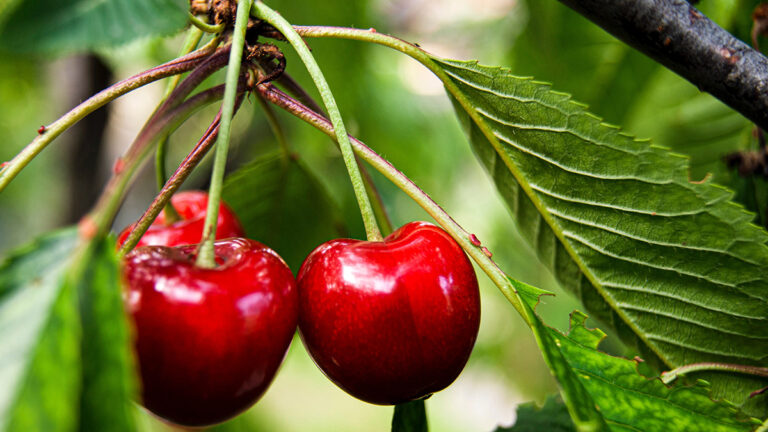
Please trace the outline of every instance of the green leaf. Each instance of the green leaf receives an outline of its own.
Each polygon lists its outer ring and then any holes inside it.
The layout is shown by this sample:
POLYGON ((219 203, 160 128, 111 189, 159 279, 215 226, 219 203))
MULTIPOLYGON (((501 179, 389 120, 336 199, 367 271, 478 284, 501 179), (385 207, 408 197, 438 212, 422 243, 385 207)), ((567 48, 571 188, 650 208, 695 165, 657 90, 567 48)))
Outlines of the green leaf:
POLYGON ((81 334, 80 322, 77 315, 77 299, 75 290, 62 286, 63 275, 78 237, 74 229, 67 229, 41 238, 32 244, 10 254, 0 267, 0 384, 0 431, 72 431, 77 423, 77 410, 73 408, 73 401, 77 400, 80 388, 80 353, 79 346, 81 334))
POLYGON ((629 130, 639 131, 648 136, 653 136, 656 143, 690 156, 690 177, 697 180, 711 175, 714 181, 735 191, 734 200, 757 215, 755 223, 766 227, 766 181, 759 175, 740 176, 735 169, 728 169, 723 156, 734 152, 746 150, 757 150, 758 144, 753 134, 754 124, 707 93, 699 91, 696 87, 667 69, 661 68, 656 75, 648 81, 646 91, 636 100, 635 105, 627 119, 626 126, 629 130))
MULTIPOLYGON (((750 223, 754 216, 729 200, 733 193, 709 181, 693 182, 688 179, 688 159, 645 141, 637 140, 602 122, 564 94, 552 91, 547 84, 513 76, 508 71, 467 62, 436 60, 448 76, 447 85, 456 99, 457 112, 475 150, 516 219, 521 232, 536 249, 542 261, 551 267, 561 284, 577 295, 589 312, 638 349, 646 361, 673 367, 696 362, 711 361, 765 366, 768 358, 768 275, 764 270, 768 264, 768 233, 750 223)), ((715 395, 743 405, 751 392, 766 385, 760 379, 732 374, 703 373, 697 376, 711 381, 715 395)), ((751 400, 750 413, 759 414, 767 411, 763 397, 751 400)))
POLYGON ((561 351, 559 343, 552 339, 549 329, 534 312, 535 307, 540 297, 549 293, 527 284, 508 278, 518 296, 523 300, 528 314, 531 318, 531 328, 543 356, 553 376, 557 380, 560 387, 562 397, 567 407, 573 422, 579 431, 603 431, 608 430, 608 426, 594 399, 590 393, 583 385, 578 374, 574 371, 561 351))
POLYGON ((681 384, 666 386, 660 379, 646 377, 638 372, 638 363, 619 357, 612 356, 599 351, 597 347, 606 335, 600 329, 589 329, 585 327, 586 315, 576 311, 572 313, 570 333, 566 336, 546 325, 533 312, 536 303, 530 300, 539 289, 510 278, 516 291, 524 295, 525 305, 534 319, 532 328, 544 356, 554 376, 560 385, 563 398, 578 430, 645 431, 750 431, 760 422, 745 415, 732 403, 723 401, 717 402, 710 397, 710 385, 702 380, 691 386, 681 384), (586 412, 590 421, 584 421, 586 412))
POLYGON ((416 400, 407 403, 399 404, 394 407, 394 411, 391 432, 428 432, 428 426, 424 400, 416 400))
POLYGON ((187 24, 189 3, 183 0, 38 0, 32 1, 11 2, 7 8, 0 9, 0 49, 18 53, 32 53, 59 54, 119 46, 139 38, 170 35, 182 29, 187 24))
POLYGON ((538 432, 542 431, 555 432, 575 432, 576 430, 566 407, 558 396, 550 396, 546 400, 543 406, 539 408, 533 403, 526 403, 518 406, 516 420, 514 425, 509 427, 498 427, 494 432, 538 432))
POLYGON ((80 259, 88 263, 75 285, 79 296, 83 333, 82 348, 83 388, 80 400, 80 431, 108 430, 113 431, 135 431, 132 402, 136 389, 130 338, 122 300, 117 259, 114 240, 110 239, 95 242, 80 259))
POLYGON ((346 231, 338 209, 329 194, 298 159, 285 157, 278 153, 273 153, 259 158, 228 176, 225 180, 222 197, 238 216, 248 236, 263 243, 278 252, 294 272, 298 270, 304 259, 316 247, 322 243, 345 234, 346 231))

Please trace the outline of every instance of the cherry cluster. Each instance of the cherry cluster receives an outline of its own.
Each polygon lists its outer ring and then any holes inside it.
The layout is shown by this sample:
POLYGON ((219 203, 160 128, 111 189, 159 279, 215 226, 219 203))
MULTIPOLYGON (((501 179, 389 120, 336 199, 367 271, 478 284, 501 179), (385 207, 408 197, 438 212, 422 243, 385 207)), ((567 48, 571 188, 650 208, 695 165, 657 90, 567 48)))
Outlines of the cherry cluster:
MULTIPOLYGON (((443 389, 456 379, 469 358, 479 328, 480 304, 477 280, 472 265, 459 245, 444 230, 425 222, 408 223, 380 242, 338 239, 320 245, 305 260, 296 278, 278 254, 261 243, 246 238, 236 216, 223 202, 220 207, 215 248, 217 267, 204 269, 195 265, 197 245, 202 234, 208 195, 203 192, 180 192, 170 201, 183 220, 168 224, 161 216, 143 236, 138 248, 125 257, 122 269, 125 303, 135 329, 135 344, 142 385, 142 402, 147 409, 162 418, 181 425, 200 426, 222 422, 247 409, 263 395, 278 370, 298 325, 300 336, 313 360, 329 379, 352 396, 373 404, 390 405, 423 398, 443 389)), ((124 242, 132 227, 120 234, 119 243, 124 242)))

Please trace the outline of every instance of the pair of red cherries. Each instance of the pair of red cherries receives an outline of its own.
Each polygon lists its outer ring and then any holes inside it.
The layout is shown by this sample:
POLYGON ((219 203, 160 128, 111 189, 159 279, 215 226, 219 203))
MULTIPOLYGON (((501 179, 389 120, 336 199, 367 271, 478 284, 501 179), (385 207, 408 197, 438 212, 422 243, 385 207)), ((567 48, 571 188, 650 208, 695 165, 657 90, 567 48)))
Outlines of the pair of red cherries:
MULTIPOLYGON (((466 364, 477 335, 480 316, 479 291, 473 268, 460 246, 444 230, 422 221, 406 224, 379 243, 339 238, 320 245, 304 261, 297 279, 277 253, 256 241, 243 238, 243 231, 233 212, 221 203, 217 228, 215 250, 218 267, 210 269, 194 266, 196 245, 201 236, 208 196, 203 192, 184 192, 174 195, 172 203, 183 219, 167 226, 161 216, 143 236, 137 249, 126 256, 123 265, 126 307, 135 325, 135 342, 141 376, 143 404, 156 415, 181 425, 198 426, 223 422, 250 407, 266 391, 286 353, 298 323, 301 338, 314 361, 329 379, 354 397, 375 404, 396 404, 427 397, 452 383, 466 364)), ((131 229, 126 229, 117 240, 121 245, 131 229)))

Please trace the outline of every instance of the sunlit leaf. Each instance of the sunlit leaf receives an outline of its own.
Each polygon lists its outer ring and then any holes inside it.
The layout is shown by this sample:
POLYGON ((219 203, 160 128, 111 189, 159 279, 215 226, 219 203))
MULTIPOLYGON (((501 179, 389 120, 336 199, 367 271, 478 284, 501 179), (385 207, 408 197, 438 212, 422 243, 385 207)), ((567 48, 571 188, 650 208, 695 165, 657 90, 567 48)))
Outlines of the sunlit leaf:
POLYGON ((113 431, 131 431, 135 430, 132 404, 135 390, 134 366, 130 349, 130 339, 123 306, 114 240, 103 240, 93 245, 93 249, 79 259, 85 259, 88 263, 78 281, 74 282, 79 295, 83 332, 82 348, 83 382, 80 411, 80 431, 108 430, 113 431))
POLYGON ((0 431, 73 431, 77 423, 77 403, 80 387, 80 341, 81 329, 78 314, 76 291, 62 286, 62 279, 77 238, 75 230, 70 229, 49 235, 11 254, 0 267, 0 384, 0 431))
MULTIPOLYGON (((767 232, 750 223, 754 216, 729 200, 733 193, 707 180, 695 183, 688 178, 688 159, 622 133, 618 128, 604 124, 567 95, 552 91, 549 85, 511 75, 508 70, 482 66, 474 62, 437 60, 458 90, 457 112, 476 152, 512 212, 523 235, 536 248, 541 260, 551 267, 561 284, 571 290, 591 313, 639 350, 646 361, 665 367, 708 361, 766 366, 768 355, 768 273, 764 272, 768 262, 767 232)), ((766 386, 764 381, 743 375, 703 373, 697 376, 710 380, 715 394, 743 405, 752 391, 766 386)), ((764 398, 753 398, 748 409, 754 414, 765 412, 764 398)))
MULTIPOLYGON (((599 352, 598 345, 606 336, 600 329, 588 329, 585 325, 587 317, 579 311, 572 312, 569 333, 565 335, 546 325, 534 313, 535 302, 531 294, 521 295, 533 319, 532 328, 545 359, 561 387, 561 394, 578 430, 645 431, 706 431, 719 432, 752 430, 760 421, 746 416, 733 403, 711 399, 709 384, 701 381, 692 386, 680 384, 668 387, 660 379, 647 377, 639 373, 637 362, 599 352)), ((538 289, 510 278, 510 280, 518 293, 539 293, 538 289)))

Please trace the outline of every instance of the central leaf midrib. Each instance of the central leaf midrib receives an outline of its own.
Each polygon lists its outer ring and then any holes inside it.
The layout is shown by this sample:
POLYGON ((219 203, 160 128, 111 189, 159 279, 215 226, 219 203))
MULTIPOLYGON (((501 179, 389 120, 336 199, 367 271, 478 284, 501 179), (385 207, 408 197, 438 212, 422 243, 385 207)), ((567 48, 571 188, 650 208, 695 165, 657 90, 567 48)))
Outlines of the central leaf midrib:
MULTIPOLYGON (((603 288, 594 275, 576 253, 561 231, 556 228, 553 218, 544 204, 534 192, 527 180, 513 162, 507 157, 495 135, 480 115, 458 89, 445 86, 453 95, 494 149, 496 158, 500 158, 516 180, 520 188, 524 191, 557 238, 562 246, 583 274, 590 282, 616 315, 620 317, 622 320, 645 345, 654 352, 659 359, 669 366, 674 366, 665 353, 660 352, 655 345, 651 343, 637 326, 617 305, 610 296, 606 296, 603 288)), ((472 70, 465 69, 472 73, 480 73, 472 70)), ((450 71, 446 71, 450 76, 454 76, 450 71)))

